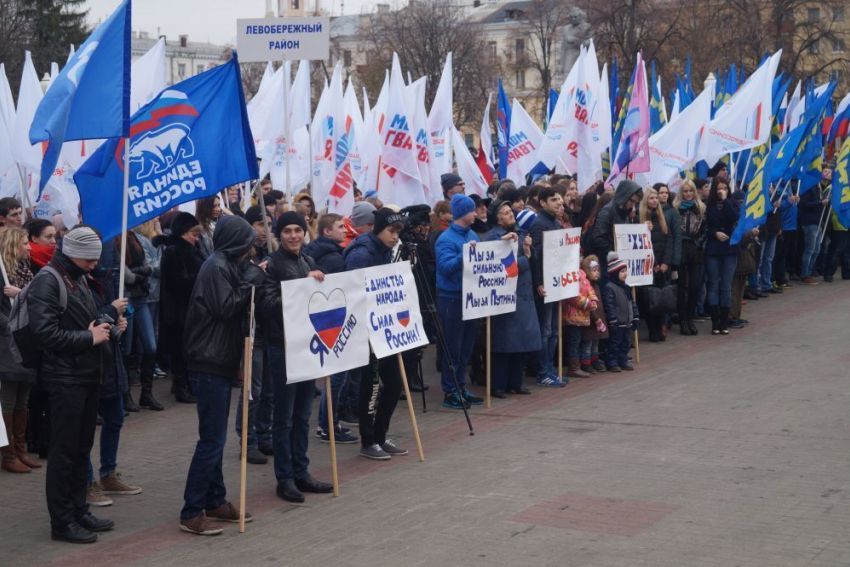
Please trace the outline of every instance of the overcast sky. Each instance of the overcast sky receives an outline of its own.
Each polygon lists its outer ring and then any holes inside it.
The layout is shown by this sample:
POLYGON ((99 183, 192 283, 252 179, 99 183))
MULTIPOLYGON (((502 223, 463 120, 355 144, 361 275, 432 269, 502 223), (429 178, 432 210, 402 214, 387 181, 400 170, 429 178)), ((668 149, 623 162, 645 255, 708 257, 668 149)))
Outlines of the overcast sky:
MULTIPOLYGON (((264 17, 266 0, 135 0, 133 4, 132 25, 134 31, 148 31, 153 38, 158 32, 167 36, 169 40, 176 40, 180 34, 188 34, 190 41, 209 41, 216 44, 235 43, 236 23, 237 18, 247 18, 264 17)), ((87 0, 86 5, 90 10, 89 17, 91 25, 104 19, 119 5, 120 0, 87 0)), ((344 0, 345 14, 359 13, 362 6, 372 6, 381 0, 344 0)), ((333 9, 338 11, 341 0, 333 0, 333 9)), ((394 5, 395 1, 383 0, 394 5)))

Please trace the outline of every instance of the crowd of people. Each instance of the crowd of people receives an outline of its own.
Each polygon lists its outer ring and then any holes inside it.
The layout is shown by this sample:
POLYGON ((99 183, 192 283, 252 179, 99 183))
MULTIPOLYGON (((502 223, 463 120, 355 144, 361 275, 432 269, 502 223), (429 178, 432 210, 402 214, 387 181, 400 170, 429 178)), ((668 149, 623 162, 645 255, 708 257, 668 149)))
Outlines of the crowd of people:
MULTIPOLYGON (((827 206, 832 168, 824 166, 822 183, 799 196, 795 187, 775 193, 766 224, 747 233, 739 244, 730 244, 745 190, 736 191, 722 162, 704 179, 685 180, 673 191, 663 182, 647 188, 625 179, 615 187, 598 183, 582 192, 574 176, 552 175, 522 187, 508 179, 492 183, 486 196, 467 195, 463 178, 451 172, 441 176, 444 201, 401 209, 355 188, 356 202, 348 218, 319 209, 307 190, 289 201, 264 179, 250 207, 243 211, 241 186, 195 202, 195 214, 173 210, 127 232, 124 257, 120 236, 104 243, 96 230, 82 223, 68 231, 60 214, 50 219, 28 218, 15 198, 0 199, 0 254, 6 275, 0 307, 0 403, 10 444, 2 449, 2 470, 23 475, 46 465, 46 495, 53 539, 88 544, 115 524, 92 514, 91 508, 111 505, 113 496, 139 494, 143 489, 123 480, 118 465, 121 428, 129 412, 165 410, 154 394, 155 381, 169 377, 175 402, 196 405, 200 435, 188 470, 179 529, 198 535, 222 534, 221 522, 237 522, 240 514, 227 498, 222 466, 233 387, 239 383, 251 298, 257 312, 246 431, 242 429, 242 399, 238 405, 235 433, 247 436, 247 461, 260 466, 273 457, 278 497, 290 502, 304 502, 304 493, 329 493, 333 486, 309 474, 310 419, 317 396, 321 398, 315 440, 328 443, 332 427, 337 444, 359 444, 362 458, 386 461, 409 453, 390 437, 392 417, 402 393, 400 369, 394 358, 371 359, 365 367, 331 376, 329 391, 311 381, 287 384, 280 281, 324 276, 408 259, 412 264, 426 333, 435 350, 444 407, 463 411, 484 402, 467 384, 484 385, 486 347, 480 321, 462 320, 463 246, 489 240, 516 241, 518 277, 516 311, 492 318, 492 397, 532 395, 531 387, 563 388, 574 378, 634 370, 631 350, 642 319, 650 342, 663 342, 676 327, 684 337, 707 332, 721 337, 747 324, 742 306, 788 291, 796 283, 810 285, 850 278, 847 232, 827 206), (582 227, 579 295, 558 305, 544 302, 542 259, 545 231, 582 227), (654 253, 653 284, 633 290, 627 285, 627 267, 616 251, 614 225, 646 223, 654 253), (565 373, 559 373, 558 336, 565 337, 565 373), (91 458, 97 426, 101 427, 97 473, 91 458), (657 290, 673 294, 673 304, 659 303, 657 290), (326 407, 330 396, 333 421, 326 407)), ((425 391, 424 348, 404 352, 403 363, 413 392, 425 391)))

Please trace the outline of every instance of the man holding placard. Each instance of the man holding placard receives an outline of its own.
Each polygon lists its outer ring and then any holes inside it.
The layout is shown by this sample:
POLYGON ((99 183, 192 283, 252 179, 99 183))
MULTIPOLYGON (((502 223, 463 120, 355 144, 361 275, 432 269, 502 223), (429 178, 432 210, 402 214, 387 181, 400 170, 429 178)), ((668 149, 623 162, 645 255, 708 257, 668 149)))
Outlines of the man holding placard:
POLYGON ((279 217, 274 229, 281 246, 269 257, 265 280, 258 297, 259 312, 264 314, 265 341, 273 386, 275 410, 272 429, 275 475, 278 483, 277 494, 282 499, 291 502, 305 502, 303 492, 328 493, 333 492, 333 485, 315 479, 308 473, 309 459, 307 455, 309 435, 309 424, 315 389, 314 379, 288 384, 284 338, 281 282, 309 277, 321 282, 325 275, 316 268, 314 261, 302 253, 306 228, 306 223, 303 216, 290 210, 279 217))

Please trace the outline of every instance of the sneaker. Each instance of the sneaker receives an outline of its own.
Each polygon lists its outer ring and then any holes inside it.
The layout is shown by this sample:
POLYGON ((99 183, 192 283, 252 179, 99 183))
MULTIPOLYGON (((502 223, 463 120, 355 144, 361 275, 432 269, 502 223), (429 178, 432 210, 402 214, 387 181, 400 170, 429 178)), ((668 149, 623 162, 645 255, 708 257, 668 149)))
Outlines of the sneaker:
POLYGON ((807 276, 799 281, 803 284, 808 285, 817 285, 821 282, 818 282, 815 278, 811 276, 807 276))
POLYGON ((91 506, 103 507, 113 505, 113 500, 103 494, 97 482, 89 483, 86 496, 86 502, 91 506))
POLYGON ((248 449, 246 461, 251 464, 266 464, 268 461, 268 457, 256 447, 249 447, 248 449))
POLYGON ((444 399, 443 406, 447 408, 454 409, 458 409, 469 408, 470 404, 466 400, 462 400, 455 392, 445 393, 444 399))
MULTIPOLYGON (((351 431, 351 429, 337 425, 335 431, 337 432, 337 436, 341 433, 349 434, 351 431)), ((326 433, 324 429, 320 426, 317 426, 315 436, 321 440, 326 433)))
POLYGON ((782 290, 788 290, 793 289, 793 286, 789 283, 791 282, 782 282, 776 284, 776 287, 782 290))
POLYGON ((359 454, 363 457, 374 460, 391 460, 391 455, 385 451, 378 444, 374 444, 367 447, 361 447, 359 454))
POLYGON ((397 446, 392 439, 387 439, 381 446, 384 452, 385 452, 392 456, 400 456, 408 454, 408 450, 397 446))
MULTIPOLYGON (((206 517, 212 521, 217 521, 235 523, 239 523, 240 515, 238 509, 230 502, 226 502, 226 503, 212 510, 206 510, 206 517)), ((245 523, 251 522, 253 518, 250 513, 246 512, 245 515, 245 523)))
POLYGON ((206 536, 213 536, 223 534, 223 529, 214 525, 206 516, 203 512, 198 516, 186 520, 180 519, 180 530, 186 532, 206 536))
POLYGON ((621 370, 626 371, 634 371, 634 367, 630 364, 627 363, 620 366, 621 370))
MULTIPOLYGON (((340 444, 352 444, 359 441, 359 437, 353 436, 344 429, 335 429, 335 443, 340 444)), ((319 439, 324 443, 330 443, 330 437, 329 433, 323 430, 320 430, 319 439)))
POLYGON ((771 294, 782 294, 783 292, 782 290, 777 287, 772 287, 766 290, 762 290, 766 293, 771 294))
POLYGON ((153 371, 154 375, 155 378, 158 379, 167 377, 167 373, 157 366, 155 366, 153 371))
POLYGON ((729 328, 733 329, 744 328, 744 323, 739 319, 735 319, 737 320, 731 321, 727 324, 729 328))
POLYGON ((542 377, 538 377, 536 381, 536 385, 543 387, 561 388, 566 386, 566 383, 556 376, 552 375, 542 377))
POLYGON ((114 471, 107 476, 100 478, 99 485, 101 493, 105 495, 134 495, 142 493, 142 488, 125 483, 121 478, 121 473, 114 471))
POLYGON ((348 427, 359 427, 359 420, 358 416, 353 413, 350 409, 346 407, 341 409, 338 418, 339 424, 348 427))
POLYGON ((464 388, 462 392, 462 397, 467 403, 475 406, 480 405, 484 402, 483 398, 476 396, 466 389, 464 388))
POLYGON ((600 358, 592 363, 592 365, 597 371, 598 372, 605 372, 606 370, 606 365, 600 358))
POLYGON ((607 371, 609 372, 620 373, 622 370, 619 366, 615 365, 610 365, 610 363, 607 367, 607 371))

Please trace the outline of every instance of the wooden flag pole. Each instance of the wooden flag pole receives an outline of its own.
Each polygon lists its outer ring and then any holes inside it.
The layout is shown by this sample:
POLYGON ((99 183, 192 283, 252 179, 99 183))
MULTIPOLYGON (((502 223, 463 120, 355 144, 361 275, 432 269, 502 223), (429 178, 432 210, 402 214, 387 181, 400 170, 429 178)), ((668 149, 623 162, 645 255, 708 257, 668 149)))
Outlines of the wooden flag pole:
POLYGON ((558 300, 558 375, 560 380, 563 380, 563 335, 562 312, 562 302, 558 300))
POLYGON ((241 444, 240 485, 239 524, 238 533, 244 533, 245 529, 246 495, 247 487, 247 467, 249 399, 251 391, 252 375, 252 356, 253 344, 252 332, 254 317, 254 309, 255 287, 251 288, 251 302, 248 334, 245 338, 243 360, 243 375, 241 444))
POLYGON ((410 415, 415 440, 417 447, 420 462, 424 462, 425 458, 420 437, 409 387, 405 369, 401 353, 397 353, 397 357, 399 366, 405 395, 410 415))
POLYGON ((486 320, 486 391, 485 395, 486 401, 486 408, 490 409, 491 403, 491 317, 487 315, 486 320))
POLYGON ((334 497, 339 497, 339 487, 337 461, 335 442, 335 432, 332 393, 331 381, 330 376, 326 376, 325 381, 326 394, 328 418, 328 427, 330 443, 333 492, 334 497))

